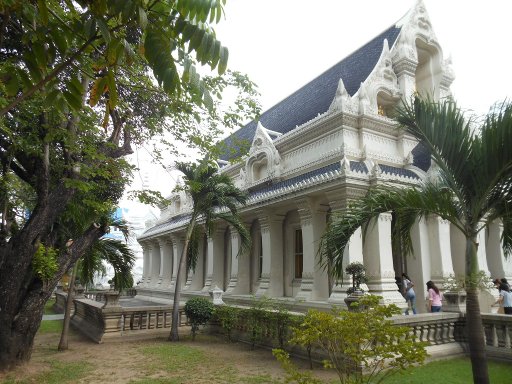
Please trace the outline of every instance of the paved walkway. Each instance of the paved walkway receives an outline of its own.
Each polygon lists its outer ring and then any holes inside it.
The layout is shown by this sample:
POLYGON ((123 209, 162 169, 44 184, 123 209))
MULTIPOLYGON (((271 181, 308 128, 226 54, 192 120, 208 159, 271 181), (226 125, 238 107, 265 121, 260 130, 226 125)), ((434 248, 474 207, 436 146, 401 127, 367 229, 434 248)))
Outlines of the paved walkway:
POLYGON ((43 320, 60 320, 64 319, 64 314, 52 314, 50 315, 43 315, 42 321, 43 320))

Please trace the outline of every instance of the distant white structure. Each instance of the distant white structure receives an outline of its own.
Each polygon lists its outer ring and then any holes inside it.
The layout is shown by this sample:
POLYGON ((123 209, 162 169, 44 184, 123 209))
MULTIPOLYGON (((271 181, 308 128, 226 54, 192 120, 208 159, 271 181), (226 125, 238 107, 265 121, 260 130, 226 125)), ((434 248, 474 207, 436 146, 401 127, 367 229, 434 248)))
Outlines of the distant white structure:
MULTIPOLYGON (((325 306, 343 303, 350 280, 339 286, 318 263, 318 243, 330 214, 344 209, 350 201, 364 195, 370 186, 382 184, 412 186, 429 177, 436 177, 436 169, 431 167, 430 154, 409 133, 397 131, 387 113, 402 99, 408 99, 415 93, 427 93, 437 100, 451 96, 450 86, 454 78, 450 60, 445 59, 422 1, 418 1, 405 17, 362 47, 261 115, 259 122, 252 122, 224 141, 233 148, 236 138, 251 142, 249 153, 242 164, 222 165, 221 171, 232 177, 237 186, 248 191, 250 196, 248 204, 241 212, 252 233, 253 247, 249 254, 237 257, 240 241, 237 233, 226 227, 219 227, 210 238, 205 235, 196 271, 181 282, 176 282, 177 262, 182 252, 184 232, 192 202, 184 193, 176 194, 168 207, 164 207, 160 219, 137 238, 143 249, 143 276, 137 292, 143 295, 171 298, 176 284, 182 284, 184 296, 205 295, 216 285, 225 291, 224 299, 239 300, 262 295, 294 301, 300 306, 325 306)), ((424 310, 425 284, 428 279, 440 284, 451 274, 463 274, 465 241, 457 229, 437 216, 416 223, 412 231, 415 253, 414 257, 406 258, 393 249, 391 233, 393 218, 392 213, 383 213, 369 229, 364 244, 359 230, 354 234, 345 255, 346 262, 363 262, 369 275, 368 290, 383 297, 384 302, 405 306, 394 279, 404 271, 415 280, 419 311, 424 310)), ((501 224, 497 223, 479 238, 479 267, 494 277, 512 278, 512 261, 506 261, 500 244, 501 224)), ((484 299, 482 309, 489 310, 484 299)))

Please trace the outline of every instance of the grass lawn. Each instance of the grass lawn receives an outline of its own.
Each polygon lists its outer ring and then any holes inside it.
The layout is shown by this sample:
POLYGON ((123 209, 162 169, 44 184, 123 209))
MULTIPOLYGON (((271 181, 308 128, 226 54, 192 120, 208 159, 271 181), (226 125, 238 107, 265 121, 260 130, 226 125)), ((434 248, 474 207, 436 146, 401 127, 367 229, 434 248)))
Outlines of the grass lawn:
POLYGON ((38 331, 38 333, 42 334, 53 333, 61 333, 63 324, 63 320, 43 320, 38 331))
MULTIPOLYGON (((469 358, 458 358, 433 362, 417 368, 407 370, 404 374, 397 374, 390 377, 382 383, 388 384, 416 384, 431 383, 454 384, 461 384, 472 383, 472 377, 471 366, 469 358)), ((503 362, 490 361, 489 366, 490 382, 494 384, 505 384, 512 383, 512 364, 503 362)))
MULTIPOLYGON (((184 336, 179 343, 171 343, 165 340, 113 342, 102 344, 94 344, 71 329, 69 350, 64 352, 56 352, 62 326, 62 320, 47 320, 42 322, 36 341, 33 355, 29 364, 0 377, 0 384, 65 384, 70 383, 105 384, 220 384, 231 383, 254 384, 286 384, 285 373, 269 350, 261 349, 252 350, 248 345, 239 343, 227 343, 223 339, 208 335, 201 335, 193 343, 188 336, 184 336)), ((469 359, 459 358, 430 363, 426 365, 409 369, 403 374, 397 374, 385 380, 385 384, 421 384, 425 383, 462 384, 472 383, 471 368, 469 359)), ((490 382, 494 384, 505 384, 512 383, 512 363, 489 362, 490 382)), ((330 384, 339 382, 335 373, 318 367, 313 370, 314 376, 330 384)), ((295 361, 305 369, 308 364, 304 361, 295 361)))

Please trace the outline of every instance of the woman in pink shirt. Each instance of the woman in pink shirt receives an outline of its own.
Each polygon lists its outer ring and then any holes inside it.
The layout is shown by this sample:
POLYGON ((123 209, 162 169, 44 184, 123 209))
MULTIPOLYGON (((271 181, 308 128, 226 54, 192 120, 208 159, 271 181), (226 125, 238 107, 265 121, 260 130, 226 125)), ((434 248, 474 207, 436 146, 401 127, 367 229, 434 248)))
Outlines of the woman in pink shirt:
POLYGON ((442 307, 442 294, 439 290, 437 286, 431 281, 429 281, 425 284, 427 285, 428 295, 428 311, 433 313, 436 312, 440 312, 442 307))

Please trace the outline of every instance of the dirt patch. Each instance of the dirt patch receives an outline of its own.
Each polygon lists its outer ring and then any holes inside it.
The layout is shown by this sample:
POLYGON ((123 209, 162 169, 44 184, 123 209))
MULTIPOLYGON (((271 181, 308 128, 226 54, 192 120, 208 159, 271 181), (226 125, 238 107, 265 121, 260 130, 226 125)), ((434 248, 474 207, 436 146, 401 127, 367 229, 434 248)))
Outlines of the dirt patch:
MULTIPOLYGON (((55 333, 38 335, 35 340, 35 346, 31 361, 27 364, 3 376, 0 373, 0 383, 8 378, 13 382, 38 383, 46 382, 40 376, 50 371, 52 363, 87 365, 88 369, 85 376, 75 381, 67 381, 75 383, 99 383, 120 384, 140 380, 149 383, 239 383, 284 383, 285 373, 269 349, 251 349, 251 346, 243 343, 228 343, 224 339, 206 335, 200 335, 192 342, 186 333, 178 345, 188 347, 200 354, 201 361, 187 367, 186 358, 173 365, 172 361, 162 368, 158 367, 159 359, 140 352, 145 348, 167 348, 170 344, 164 339, 159 340, 111 342, 98 345, 76 332, 71 332, 68 351, 58 352, 56 348, 60 335, 55 333)), ((337 377, 334 373, 318 367, 314 371, 316 376, 329 382, 337 377)), ((299 365, 306 368, 309 363, 297 359, 299 365)))

